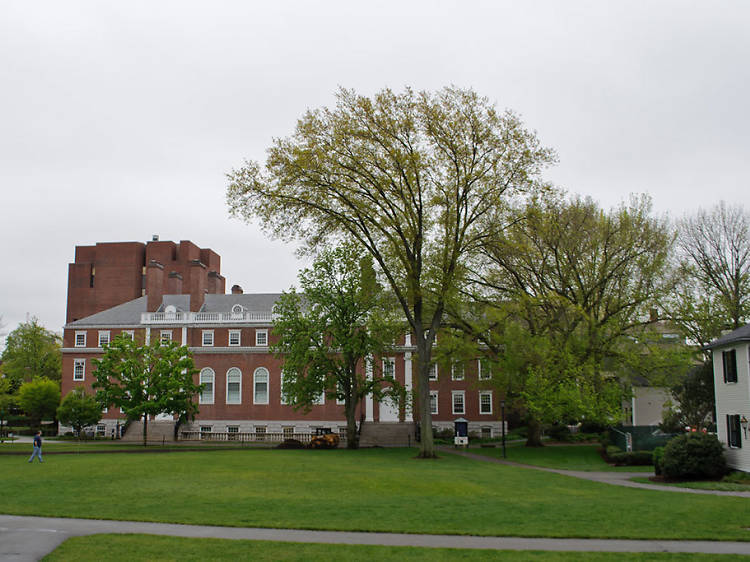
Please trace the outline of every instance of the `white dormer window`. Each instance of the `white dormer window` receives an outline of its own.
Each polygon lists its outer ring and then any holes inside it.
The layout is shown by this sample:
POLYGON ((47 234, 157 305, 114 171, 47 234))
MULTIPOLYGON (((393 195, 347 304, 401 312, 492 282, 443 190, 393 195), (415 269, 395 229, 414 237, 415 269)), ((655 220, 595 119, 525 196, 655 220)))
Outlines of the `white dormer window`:
POLYGON ((202 346, 214 346, 214 330, 202 330, 202 346))
POLYGON ((109 344, 110 340, 110 331, 99 331, 98 334, 98 347, 102 347, 109 344))
POLYGON ((257 329, 256 332, 256 346, 261 347, 268 346, 268 329, 257 329))
POLYGON ((75 347, 86 347, 86 332, 84 331, 79 331, 75 332, 75 347))

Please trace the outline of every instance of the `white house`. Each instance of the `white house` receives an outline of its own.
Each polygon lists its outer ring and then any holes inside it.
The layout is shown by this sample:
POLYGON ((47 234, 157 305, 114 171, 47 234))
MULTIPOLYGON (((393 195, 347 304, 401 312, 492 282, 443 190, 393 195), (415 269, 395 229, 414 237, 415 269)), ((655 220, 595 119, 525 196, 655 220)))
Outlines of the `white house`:
POLYGON ((750 323, 717 339, 708 346, 713 355, 713 365, 718 437, 725 445, 728 464, 734 469, 750 472, 750 443, 747 438, 748 419, 750 418, 750 323))

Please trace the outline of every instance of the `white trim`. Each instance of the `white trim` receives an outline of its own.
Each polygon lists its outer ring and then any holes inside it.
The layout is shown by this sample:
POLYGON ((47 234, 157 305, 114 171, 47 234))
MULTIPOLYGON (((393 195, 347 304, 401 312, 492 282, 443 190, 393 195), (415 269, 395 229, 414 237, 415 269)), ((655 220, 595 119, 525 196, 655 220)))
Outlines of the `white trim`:
POLYGON ((466 406, 465 391, 461 390, 457 391, 453 390, 455 391, 451 391, 451 402, 452 414, 457 415, 466 415, 466 406), (460 412, 456 410, 456 397, 461 396, 461 404, 462 408, 460 412))
POLYGON ((437 381, 438 379, 438 368, 437 363, 432 363, 430 364, 430 368, 428 376, 428 380, 431 381, 437 381))
POLYGON ((270 374, 267 368, 263 367, 258 367, 253 374, 253 404, 268 405, 269 401, 270 374), (261 400, 258 400, 258 385, 263 383, 264 381, 266 386, 265 391, 265 401, 261 400), (265 381, 261 380, 265 377, 265 381))
POLYGON ((478 380, 490 380, 492 377, 491 367, 486 359, 481 359, 477 359, 477 366, 478 380), (485 369, 482 368, 483 361, 485 364, 485 369))
POLYGON ((172 340, 172 330, 160 330, 160 343, 164 343, 173 341, 172 340), (164 337, 167 336, 166 338, 164 337))
POLYGON ((108 330, 102 330, 98 331, 98 347, 103 347, 103 344, 108 345, 111 340, 110 337, 110 331, 108 330), (103 339, 107 340, 103 342, 102 341, 103 339))
POLYGON ((438 398, 440 393, 436 390, 431 390, 430 393, 430 400, 431 414, 436 416, 439 412, 439 402, 438 398), (434 410, 432 407, 433 401, 432 403, 432 398, 434 395, 434 410))
POLYGON ((214 343, 214 330, 202 330, 201 335, 201 347, 213 347, 214 343))
POLYGON ((382 377, 389 376, 395 378, 396 370, 396 364, 395 357, 382 357, 382 377), (387 374, 386 370, 391 370, 391 374, 387 374), (388 365, 389 369, 386 368, 386 365, 388 365))
POLYGON ((205 389, 199 395, 199 404, 214 404, 215 398, 215 373, 213 369, 209 367, 201 369, 199 377, 199 384, 210 384, 210 399, 208 399, 207 392, 205 389), (210 377, 210 380, 204 380, 204 374, 206 379, 210 377))
POLYGON ((86 358, 78 358, 74 359, 73 372, 73 381, 79 382, 85 380, 85 372, 86 358), (77 378, 76 371, 78 365, 82 366, 81 367, 81 371, 80 378, 77 378))
POLYGON ((74 343, 74 347, 79 348, 83 347, 84 349, 86 346, 87 331, 77 331, 75 332, 74 343), (82 336, 83 338, 81 343, 79 343, 79 336, 82 336))
POLYGON ((256 329, 255 334, 255 343, 256 347, 268 347, 268 329, 256 329))
POLYGON ((122 330, 120 335, 123 336, 127 335, 128 336, 129 336, 131 340, 134 340, 135 336, 135 331, 133 330, 122 330))
POLYGON ((230 329, 228 332, 228 346, 231 347, 240 347, 241 345, 241 330, 237 329, 238 330, 234 330, 230 329), (233 334, 237 336, 237 343, 232 343, 232 338, 233 334))
POLYGON ((493 414, 493 395, 492 391, 479 391, 479 414, 482 415, 493 414), (489 412, 482 411, 482 396, 489 396, 489 412))
POLYGON ((226 404, 242 404, 242 373, 240 369, 236 367, 232 367, 227 370, 226 377, 226 404), (239 385, 238 389, 237 398, 238 399, 230 401, 229 390, 230 380, 230 375, 237 375, 238 380, 236 381, 239 385))

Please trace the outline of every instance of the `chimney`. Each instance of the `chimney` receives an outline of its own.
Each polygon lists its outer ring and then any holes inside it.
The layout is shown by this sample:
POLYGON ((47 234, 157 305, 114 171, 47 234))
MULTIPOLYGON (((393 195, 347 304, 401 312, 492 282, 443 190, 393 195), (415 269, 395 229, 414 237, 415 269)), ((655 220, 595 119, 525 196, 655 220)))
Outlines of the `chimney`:
POLYGON ((159 307, 162 301, 164 286, 164 268, 162 264, 152 259, 146 267, 146 284, 147 306, 148 312, 155 312, 159 307))
POLYGON ((243 294, 243 290, 242 287, 236 284, 232 286, 231 290, 231 294, 243 294))
POLYGON ((202 307, 207 289, 207 279, 206 266, 197 259, 192 259, 188 265, 188 291, 190 295, 190 310, 194 312, 198 311, 202 307))
POLYGON ((159 241, 159 236, 158 234, 154 234, 153 236, 152 234, 152 241, 159 241))
POLYGON ((167 280, 167 294, 182 294, 183 278, 177 271, 173 271, 169 273, 167 280))
POLYGON ((224 277, 220 275, 217 271, 208 271, 208 294, 225 294, 225 281, 224 277))

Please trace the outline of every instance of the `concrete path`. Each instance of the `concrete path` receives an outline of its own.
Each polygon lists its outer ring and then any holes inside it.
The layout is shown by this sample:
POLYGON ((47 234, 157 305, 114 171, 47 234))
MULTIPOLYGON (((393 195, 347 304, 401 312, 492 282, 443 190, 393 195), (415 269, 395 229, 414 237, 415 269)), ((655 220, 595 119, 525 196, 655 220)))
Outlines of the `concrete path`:
POLYGON ((563 470, 518 463, 497 458, 473 453, 463 450, 443 446, 438 448, 442 453, 454 454, 475 460, 532 469, 564 475, 597 482, 633 488, 704 495, 729 496, 750 498, 750 492, 732 491, 703 490, 654 484, 648 484, 630 481, 630 478, 639 477, 647 477, 649 473, 639 472, 624 472, 610 471, 604 472, 563 470))
POLYGON ((444 535, 313 531, 284 529, 222 527, 117 521, 0 515, 0 561, 26 562, 39 560, 69 537, 105 533, 139 533, 170 536, 314 543, 461 548, 468 549, 570 551, 631 552, 660 552, 750 555, 750 542, 707 541, 562 539, 444 535))

